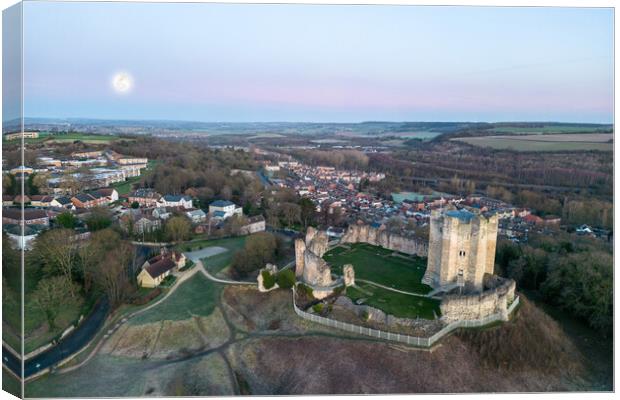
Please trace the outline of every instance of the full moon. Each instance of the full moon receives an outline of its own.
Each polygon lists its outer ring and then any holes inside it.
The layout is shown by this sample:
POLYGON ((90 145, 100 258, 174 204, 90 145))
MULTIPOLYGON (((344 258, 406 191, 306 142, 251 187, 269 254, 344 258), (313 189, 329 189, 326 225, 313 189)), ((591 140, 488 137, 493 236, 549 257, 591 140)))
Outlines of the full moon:
POLYGON ((126 93, 130 91, 133 85, 132 77, 128 73, 122 72, 114 75, 112 81, 112 85, 115 91, 119 93, 126 93))

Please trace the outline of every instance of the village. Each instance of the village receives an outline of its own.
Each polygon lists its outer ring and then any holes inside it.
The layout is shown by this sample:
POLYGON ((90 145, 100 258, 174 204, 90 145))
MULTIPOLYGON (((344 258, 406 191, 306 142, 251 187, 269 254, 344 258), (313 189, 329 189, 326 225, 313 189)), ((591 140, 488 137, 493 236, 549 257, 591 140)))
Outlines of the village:
MULTIPOLYGON (((499 218, 499 237, 522 243, 527 242, 529 233, 551 234, 561 228, 562 222, 559 216, 539 216, 531 209, 516 207, 503 201, 491 198, 483 194, 474 194, 462 196, 430 190, 428 194, 411 192, 393 193, 390 200, 369 191, 359 190, 363 184, 381 181, 387 176, 383 173, 347 170, 340 170, 333 167, 322 166, 314 167, 295 161, 281 161, 276 163, 266 162, 263 167, 266 175, 277 176, 269 179, 272 184, 279 187, 294 189, 299 196, 311 199, 316 206, 316 211, 337 214, 340 227, 329 227, 328 234, 340 237, 348 225, 361 221, 375 227, 387 224, 392 228, 400 228, 403 233, 414 233, 417 228, 428 227, 431 212, 449 205, 457 205, 471 207, 483 212, 495 212, 499 218)), ((576 234, 607 239, 608 231, 581 225, 575 229, 576 234)))

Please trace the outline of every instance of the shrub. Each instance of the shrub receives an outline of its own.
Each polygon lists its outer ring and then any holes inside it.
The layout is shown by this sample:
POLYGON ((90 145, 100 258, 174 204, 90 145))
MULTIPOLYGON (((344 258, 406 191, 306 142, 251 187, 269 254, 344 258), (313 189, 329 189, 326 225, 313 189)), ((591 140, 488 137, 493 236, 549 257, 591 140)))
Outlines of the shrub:
POLYGON ((302 283, 299 283, 296 288, 299 293, 307 296, 311 298, 313 298, 313 289, 308 286, 302 283))
POLYGON ((194 267, 195 265, 193 261, 191 260, 187 260, 184 267, 180 268, 179 271, 185 271, 190 269, 194 267))
POLYGON ((280 271, 277 275, 277 280, 278 286, 285 289, 289 289, 292 288, 296 281, 295 274, 291 269, 285 269, 287 270, 280 271))
POLYGON ((274 286, 276 282, 276 278, 269 272, 265 270, 261 271, 261 275, 263 279, 263 285, 265 289, 269 289, 273 287, 274 286))
POLYGON ((363 319, 367 321, 368 319, 369 321, 370 316, 368 312, 367 311, 363 311, 361 316, 362 318, 363 319))
POLYGON ((313 304, 312 309, 313 309, 315 313, 319 314, 323 311, 324 307, 324 304, 322 303, 318 303, 314 305, 313 304))

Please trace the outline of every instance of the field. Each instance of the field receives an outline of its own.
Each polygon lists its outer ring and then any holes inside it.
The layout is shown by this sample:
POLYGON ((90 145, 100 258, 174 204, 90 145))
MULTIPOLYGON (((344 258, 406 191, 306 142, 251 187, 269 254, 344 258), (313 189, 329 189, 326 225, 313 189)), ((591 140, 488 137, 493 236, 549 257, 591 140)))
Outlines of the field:
POLYGON ((165 300, 161 303, 143 313, 131 320, 130 324, 144 324, 166 320, 172 320, 174 321, 188 319, 194 316, 209 316, 213 311, 220 294, 222 286, 209 280, 201 273, 197 273, 187 281, 182 283, 180 287, 165 300))
POLYGON ((455 138, 450 140, 459 141, 480 147, 488 147, 500 150, 529 151, 541 152, 556 151, 586 151, 590 150, 607 151, 613 151, 613 143, 608 141, 613 139, 613 134, 579 134, 574 134, 527 135, 519 136, 492 136, 470 137, 455 138))
POLYGON ((361 299, 361 303, 380 309, 387 313, 397 317, 408 318, 436 319, 440 314, 439 301, 434 299, 424 297, 412 296, 387 290, 368 284, 362 283, 347 288, 346 295, 355 302, 361 299))
POLYGON ((34 143, 46 141, 57 143, 65 143, 79 140, 85 143, 98 144, 107 144, 113 141, 121 139, 117 136, 111 135, 100 135, 84 133, 58 133, 54 134, 47 132, 40 132, 39 137, 35 139, 25 139, 25 143, 34 143))
POLYGON ((325 254, 324 258, 332 267, 332 273, 341 274, 343 264, 350 264, 354 266, 356 278, 367 280, 389 287, 404 291, 425 294, 432 290, 430 286, 420 283, 426 269, 426 258, 393 255, 393 251, 379 247, 361 243, 350 245, 350 249, 338 247, 325 254))
POLYGON ((568 133, 591 133, 600 132, 606 130, 613 129, 613 125, 572 125, 550 124, 537 127, 513 126, 497 126, 492 129, 493 132, 502 133, 525 134, 543 134, 568 133))

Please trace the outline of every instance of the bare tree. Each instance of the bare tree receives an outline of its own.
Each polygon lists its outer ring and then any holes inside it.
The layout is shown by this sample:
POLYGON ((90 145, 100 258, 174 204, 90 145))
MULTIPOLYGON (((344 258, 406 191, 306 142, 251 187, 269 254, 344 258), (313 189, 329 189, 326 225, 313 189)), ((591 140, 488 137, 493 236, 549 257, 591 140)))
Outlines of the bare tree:
POLYGON ((188 219, 181 216, 176 216, 178 217, 173 217, 168 220, 165 226, 165 232, 172 242, 177 242, 185 240, 189 238, 191 231, 191 225, 188 219))
MULTIPOLYGON (((70 282, 73 282, 73 271, 77 256, 77 243, 74 236, 74 231, 67 229, 54 229, 43 234, 38 237, 35 243, 35 251, 41 261, 49 272, 58 272, 70 282)), ((75 298, 76 294, 72 285, 68 287, 71 298, 75 298)))
POLYGON ((38 283, 36 290, 32 296, 32 301, 35 307, 45 313, 50 329, 55 329, 55 321, 61 309, 71 303, 78 302, 78 298, 70 293, 78 293, 79 287, 76 283, 69 280, 64 276, 54 276, 54 277, 43 279, 38 283))

